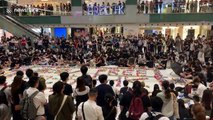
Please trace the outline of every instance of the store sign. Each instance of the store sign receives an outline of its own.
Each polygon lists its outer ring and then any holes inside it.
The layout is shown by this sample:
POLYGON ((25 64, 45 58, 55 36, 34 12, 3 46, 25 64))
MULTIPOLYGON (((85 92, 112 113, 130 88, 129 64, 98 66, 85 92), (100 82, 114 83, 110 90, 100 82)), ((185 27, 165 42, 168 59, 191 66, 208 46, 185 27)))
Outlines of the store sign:
POLYGON ((118 5, 114 6, 110 7, 112 6, 88 6, 87 9, 87 15, 107 15, 114 14, 117 15, 115 14, 120 15, 126 14, 124 12, 124 6, 120 5, 118 5), (111 10, 112 10, 112 12, 108 11, 111 10))

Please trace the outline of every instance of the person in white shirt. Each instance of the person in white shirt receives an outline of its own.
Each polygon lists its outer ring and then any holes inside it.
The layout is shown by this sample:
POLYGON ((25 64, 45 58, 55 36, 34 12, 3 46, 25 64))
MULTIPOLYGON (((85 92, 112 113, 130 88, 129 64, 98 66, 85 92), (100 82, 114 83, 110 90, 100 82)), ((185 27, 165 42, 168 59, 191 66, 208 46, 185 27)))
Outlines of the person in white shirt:
POLYGON ((104 120, 102 109, 101 107, 96 104, 96 99, 98 94, 96 89, 94 88, 92 88, 88 94, 89 98, 88 101, 84 102, 83 102, 78 106, 78 110, 77 114, 78 116, 78 120, 104 120))
MULTIPOLYGON (((45 94, 41 92, 39 92, 33 99, 34 103, 36 108, 38 108, 37 112, 37 116, 39 116, 35 119, 38 120, 36 119, 41 120, 45 120, 45 116, 44 118, 45 113, 44 104, 45 106, 46 102, 45 94)), ((37 91, 39 90, 37 89, 39 85, 39 77, 34 77, 34 76, 30 78, 28 84, 29 82, 29 86, 31 86, 26 90, 24 92, 24 98, 26 95, 30 96, 37 91)))
POLYGON ((201 83, 199 82, 201 81, 199 77, 195 77, 193 81, 193 87, 192 85, 193 89, 192 92, 189 96, 191 97, 195 95, 198 95, 200 99, 201 97, 202 99, 203 93, 203 91, 207 89, 207 87, 201 83))
POLYGON ((159 97, 152 97, 151 100, 152 111, 150 112, 146 112, 142 114, 139 120, 147 120, 148 118, 152 119, 150 118, 158 118, 158 120, 169 120, 169 118, 164 116, 163 116, 161 111, 163 106, 163 100, 159 97))

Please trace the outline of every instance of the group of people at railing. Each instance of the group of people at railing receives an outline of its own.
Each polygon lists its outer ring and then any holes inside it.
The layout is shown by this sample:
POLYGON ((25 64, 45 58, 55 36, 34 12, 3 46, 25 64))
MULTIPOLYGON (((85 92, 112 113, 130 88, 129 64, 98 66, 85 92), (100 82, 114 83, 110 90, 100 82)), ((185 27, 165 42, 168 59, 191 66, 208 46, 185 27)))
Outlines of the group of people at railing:
POLYGON ((14 15, 21 16, 40 16, 57 15, 67 15, 71 13, 71 3, 60 3, 60 4, 55 6, 52 4, 43 3, 40 5, 26 5, 24 6, 13 4, 8 11, 14 15))
MULTIPOLYGON (((150 0, 152 1, 144 0, 139 0, 137 6, 137 13, 140 14, 151 14, 172 13, 212 13, 213 11, 213 1, 209 0, 187 0, 189 1, 183 0, 176 0, 168 2, 166 2, 162 0, 150 0)), ((14 15, 21 16, 33 16, 64 15, 71 15, 71 3, 59 3, 56 5, 44 3, 40 4, 42 5, 27 5, 23 6, 15 4, 12 5, 8 8, 7 13, 14 15)), ((85 3, 85 1, 82 5, 82 9, 83 15, 124 15, 125 13, 126 3, 124 2, 118 1, 118 3, 111 3, 113 4, 103 2, 102 4, 94 3, 85 3)))
POLYGON ((189 1, 183 0, 176 0, 172 1, 172 0, 170 2, 166 2, 162 0, 153 0, 149 1, 145 0, 139 0, 137 6, 138 14, 149 14, 170 13, 209 13, 213 12, 213 1, 207 0, 193 0, 189 1))

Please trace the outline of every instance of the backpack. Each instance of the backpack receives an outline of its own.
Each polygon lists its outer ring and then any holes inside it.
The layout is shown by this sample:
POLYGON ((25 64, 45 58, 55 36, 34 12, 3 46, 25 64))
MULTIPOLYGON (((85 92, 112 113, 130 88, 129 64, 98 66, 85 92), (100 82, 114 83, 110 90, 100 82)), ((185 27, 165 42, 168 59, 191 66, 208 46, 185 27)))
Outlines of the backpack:
POLYGON ((158 120, 165 115, 160 114, 156 116, 153 116, 151 112, 147 112, 148 116, 149 117, 144 120, 158 120))
POLYGON ((128 112, 129 110, 129 118, 133 119, 134 120, 139 120, 139 119, 144 111, 144 109, 143 102, 141 98, 143 97, 143 93, 142 95, 137 97, 135 96, 132 98, 130 106, 128 112))
POLYGON ((21 114, 23 119, 30 120, 34 120, 36 118, 38 109, 40 107, 36 108, 36 107, 33 100, 35 96, 40 92, 38 91, 34 92, 31 96, 28 96, 26 93, 26 97, 22 100, 21 105, 21 114))

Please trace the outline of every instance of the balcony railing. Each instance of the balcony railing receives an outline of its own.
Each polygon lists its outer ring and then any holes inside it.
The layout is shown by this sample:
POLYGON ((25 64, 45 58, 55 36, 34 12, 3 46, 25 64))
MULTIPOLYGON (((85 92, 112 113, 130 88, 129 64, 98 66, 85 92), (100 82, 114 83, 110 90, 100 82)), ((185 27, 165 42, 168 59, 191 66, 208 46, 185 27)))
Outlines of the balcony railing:
POLYGON ((177 0, 175 0, 176 2, 166 3, 162 2, 158 2, 156 3, 151 1, 151 2, 146 1, 146 2, 143 1, 137 4, 137 13, 140 14, 163 14, 170 13, 168 14, 175 13, 173 14, 186 13, 213 13, 213 1, 211 2, 204 1, 202 0, 199 3, 197 0, 189 2, 185 2, 185 0, 180 0, 177 2, 177 0))

